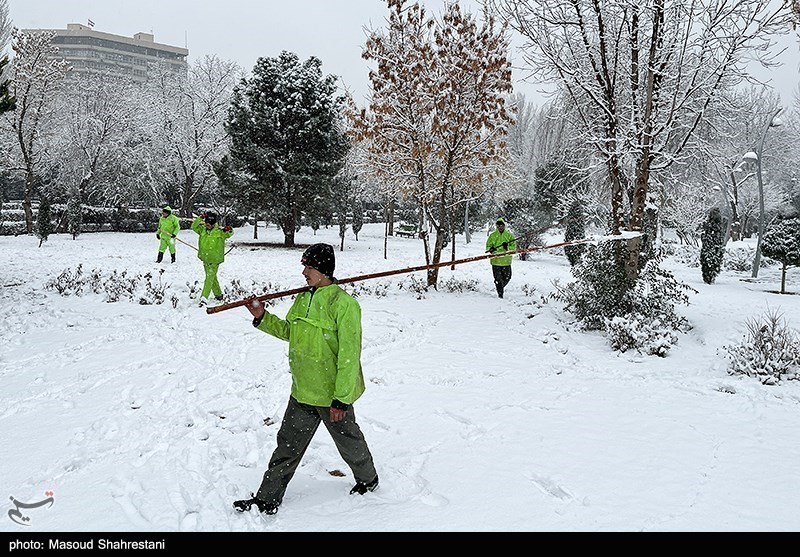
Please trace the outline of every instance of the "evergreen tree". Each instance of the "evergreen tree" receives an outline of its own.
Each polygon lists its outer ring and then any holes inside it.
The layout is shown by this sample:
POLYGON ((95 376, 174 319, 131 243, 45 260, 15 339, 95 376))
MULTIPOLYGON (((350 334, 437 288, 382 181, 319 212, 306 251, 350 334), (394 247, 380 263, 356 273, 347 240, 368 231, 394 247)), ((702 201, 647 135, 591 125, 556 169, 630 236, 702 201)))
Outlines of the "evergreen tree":
POLYGON ((762 240, 761 251, 764 256, 782 263, 781 293, 785 293, 785 287, 786 271, 789 266, 800 266, 800 217, 781 219, 769 227, 762 240))
POLYGON ((40 248, 44 242, 47 241, 50 234, 53 233, 53 224, 51 218, 51 207, 48 197, 42 196, 40 200, 36 223, 36 236, 40 239, 39 246, 40 248))
POLYGON ((353 204, 352 215, 352 224, 351 224, 353 232, 354 232, 356 241, 358 241, 358 232, 362 229, 364 222, 364 216, 363 203, 357 200, 353 204))
POLYGON ((296 54, 285 51, 276 58, 259 57, 251 77, 243 79, 234 91, 226 125, 231 141, 231 155, 253 180, 249 187, 259 204, 259 211, 282 227, 285 245, 292 247, 297 227, 316 199, 327 196, 333 179, 342 167, 348 146, 339 118, 343 97, 334 97, 337 87, 335 75, 322 76, 320 59, 312 57, 301 63, 296 54))
MULTIPOLYGON (((585 238, 586 230, 586 217, 583 208, 582 202, 576 198, 570 205, 567 218, 568 220, 565 233, 565 241, 569 242, 585 238)), ((585 243, 573 246, 565 246, 564 252, 573 268, 580 260, 586 248, 585 243)))
POLYGON ((724 254, 724 229, 721 214, 719 208, 715 207, 710 210, 707 218, 702 225, 700 260, 703 279, 707 284, 713 283, 717 275, 720 273, 724 254))
POLYGON ((67 215, 67 228, 72 237, 74 241, 81 232, 82 222, 82 205, 78 195, 73 195, 69 200, 66 207, 67 215))
MULTIPOLYGON (((10 111, 15 110, 16 106, 16 99, 10 92, 9 88, 10 84, 10 80, 8 79, 0 81, 0 114, 10 111)), ((0 77, 4 74, 6 65, 8 64, 8 57, 6 56, 0 59, 0 77)))

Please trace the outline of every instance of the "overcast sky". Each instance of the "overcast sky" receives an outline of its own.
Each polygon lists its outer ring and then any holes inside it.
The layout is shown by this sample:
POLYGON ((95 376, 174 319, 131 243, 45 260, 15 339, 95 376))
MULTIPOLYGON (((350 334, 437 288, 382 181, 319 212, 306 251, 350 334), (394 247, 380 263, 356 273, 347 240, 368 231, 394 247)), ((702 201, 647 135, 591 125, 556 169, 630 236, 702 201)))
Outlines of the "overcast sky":
MULTIPOLYGON (((237 62, 249 73, 259 56, 275 57, 283 50, 295 52, 302 60, 315 55, 322 60, 324 73, 340 76, 343 85, 353 93, 356 102, 363 105, 368 91, 368 63, 360 57, 366 37, 365 27, 379 28, 384 26, 387 10, 385 0, 227 0, 223 2, 199 0, 138 0, 126 2, 119 0, 9 0, 10 14, 13 25, 20 28, 66 28, 67 23, 83 23, 93 20, 95 30, 131 37, 138 32, 152 32, 156 42, 188 48, 190 61, 211 54, 237 62)), ((794 91, 800 81, 798 62, 800 58, 796 34, 785 39, 788 50, 783 57, 786 67, 772 73, 784 103, 790 102, 794 91)), ((517 82, 515 87, 535 102, 542 102, 536 86, 517 82)), ((429 13, 440 13, 444 0, 423 0, 429 13)), ((461 4, 476 13, 478 4, 475 0, 462 0, 461 4)), ((760 71, 760 79, 770 79, 770 75, 760 71)), ((521 78, 522 72, 515 72, 515 77, 521 78)))

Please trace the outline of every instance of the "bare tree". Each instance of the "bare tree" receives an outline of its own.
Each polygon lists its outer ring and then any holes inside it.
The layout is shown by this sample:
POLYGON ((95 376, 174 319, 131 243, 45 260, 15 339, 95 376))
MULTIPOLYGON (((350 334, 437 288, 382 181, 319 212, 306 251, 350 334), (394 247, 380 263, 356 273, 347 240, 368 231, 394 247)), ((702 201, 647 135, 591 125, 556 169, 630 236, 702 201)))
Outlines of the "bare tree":
POLYGON ((233 90, 244 72, 235 62, 222 60, 214 55, 204 57, 190 66, 187 75, 180 75, 167 68, 162 68, 155 86, 156 109, 160 117, 162 128, 158 135, 168 167, 179 182, 177 186, 181 216, 190 217, 195 198, 214 184, 215 179, 212 164, 220 159, 227 150, 228 144, 224 125, 233 90))
POLYGON ((16 110, 7 114, 7 121, 16 139, 16 153, 19 164, 15 164, 15 169, 23 172, 25 176, 25 192, 23 202, 27 234, 33 233, 32 197, 38 181, 45 172, 47 146, 52 129, 48 127, 48 120, 52 117, 53 103, 59 85, 70 68, 69 64, 58 54, 58 48, 51 43, 55 33, 51 31, 35 32, 25 32, 14 28, 12 32, 12 47, 15 53, 13 61, 13 77, 11 83, 11 92, 16 98, 16 110))
POLYGON ((61 93, 57 99, 57 131, 53 149, 58 154, 59 182, 61 187, 75 193, 80 203, 106 203, 115 189, 114 184, 122 182, 121 178, 130 166, 128 161, 140 155, 136 147, 137 137, 141 131, 138 125, 141 108, 139 101, 142 93, 141 86, 133 81, 104 73, 80 73, 64 81, 61 93))
MULTIPOLYGON (((485 0, 490 10, 496 13, 525 39, 523 58, 533 74, 545 81, 557 82, 571 101, 582 125, 585 141, 592 143, 605 164, 611 199, 611 232, 642 231, 651 173, 662 171, 682 156, 719 92, 747 78, 742 68, 746 57, 759 58, 765 65, 775 60, 766 48, 775 34, 788 32, 792 13, 787 4, 765 0, 738 1, 720 0, 621 0, 609 3, 592 0, 553 0, 547 3, 530 0, 485 0)), ((629 280, 638 278, 641 237, 633 239, 624 266, 629 280)))
MULTIPOLYGON (((427 263, 440 263, 443 245, 454 229, 459 207, 480 194, 484 178, 500 171, 507 158, 505 139, 508 124, 514 119, 505 97, 511 90, 511 73, 505 29, 490 18, 479 24, 471 14, 463 13, 457 2, 447 2, 440 22, 430 17, 417 2, 407 7, 405 0, 386 0, 390 11, 387 31, 372 31, 362 55, 378 65, 370 74, 372 93, 369 109, 361 112, 360 133, 367 139, 374 171, 419 205, 422 217, 436 233, 432 253, 427 232, 422 235, 427 263)), ((428 271, 427 284, 435 287, 438 277, 438 267, 428 271)))

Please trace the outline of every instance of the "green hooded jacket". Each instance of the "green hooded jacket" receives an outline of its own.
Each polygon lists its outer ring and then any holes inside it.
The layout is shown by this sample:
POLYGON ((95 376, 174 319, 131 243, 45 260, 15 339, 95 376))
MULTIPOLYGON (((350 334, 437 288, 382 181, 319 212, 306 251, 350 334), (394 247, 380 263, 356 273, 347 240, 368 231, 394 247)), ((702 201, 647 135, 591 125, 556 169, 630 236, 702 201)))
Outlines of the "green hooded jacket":
POLYGON ((177 235, 180 229, 180 225, 178 217, 171 212, 168 217, 159 216, 158 230, 160 239, 168 239, 172 238, 172 235, 177 235))
POLYGON ((225 248, 225 241, 233 235, 233 231, 225 231, 216 224, 211 230, 207 230, 204 222, 199 216, 191 223, 191 228, 199 235, 198 244, 198 258, 205 263, 214 264, 218 264, 224 262, 225 248))
MULTIPOLYGON (((486 249, 487 253, 491 248, 496 248, 495 254, 505 251, 515 251, 517 248, 516 240, 511 232, 507 228, 501 233, 497 228, 488 236, 486 243, 486 249), (504 250, 502 246, 504 242, 508 242, 508 249, 504 250)), ((490 263, 495 266, 511 266, 513 256, 509 255, 508 256, 494 257, 489 259, 490 263)), ((501 217, 497 221, 505 222, 501 217)))
POLYGON ((329 407, 334 399, 348 405, 353 403, 366 391, 360 360, 362 336, 360 304, 336 284, 331 285, 300 293, 283 320, 267 311, 259 322, 253 321, 257 328, 278 338, 289 342, 289 365, 292 376, 291 395, 299 402, 315 406, 329 407))

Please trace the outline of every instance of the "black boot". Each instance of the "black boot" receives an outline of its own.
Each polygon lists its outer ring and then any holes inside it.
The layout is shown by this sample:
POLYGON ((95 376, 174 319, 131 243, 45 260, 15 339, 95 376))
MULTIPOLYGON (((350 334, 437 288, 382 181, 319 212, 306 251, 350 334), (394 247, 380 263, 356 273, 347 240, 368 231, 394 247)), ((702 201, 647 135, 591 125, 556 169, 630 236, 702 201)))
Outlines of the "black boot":
POLYGON ((368 491, 372 492, 376 490, 379 482, 377 475, 371 482, 365 483, 358 481, 356 483, 351 490, 349 494, 357 494, 364 495, 368 491))
POLYGON ((171 253, 171 263, 175 263, 176 259, 176 255, 175 253, 171 253))
POLYGON ((159 252, 157 258, 156 262, 159 263, 161 263, 162 262, 164 253, 163 252, 159 252))
POLYGON ((278 505, 268 503, 256 498, 251 493, 251 498, 247 499, 234 501, 233 505, 236 511, 241 512, 249 511, 252 506, 256 505, 260 513, 271 515, 277 513, 278 505))

